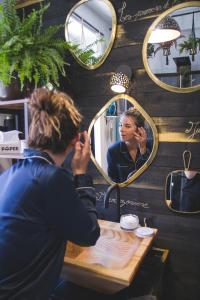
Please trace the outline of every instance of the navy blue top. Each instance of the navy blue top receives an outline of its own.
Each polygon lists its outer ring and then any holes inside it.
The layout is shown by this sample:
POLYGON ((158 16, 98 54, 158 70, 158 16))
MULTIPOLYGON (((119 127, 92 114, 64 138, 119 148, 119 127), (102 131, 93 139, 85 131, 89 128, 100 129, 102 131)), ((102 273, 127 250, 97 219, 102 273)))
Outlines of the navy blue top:
POLYGON ((0 299, 33 300, 47 300, 54 288, 58 280, 62 266, 66 243, 67 240, 86 246, 94 245, 100 233, 95 206, 95 192, 89 175, 76 175, 72 181, 70 174, 65 169, 55 166, 54 163, 47 153, 34 150, 27 150, 26 154, 27 158, 19 161, 0 175, 0 299))
POLYGON ((113 181, 117 183, 121 183, 125 181, 137 171, 147 160, 149 158, 150 152, 147 148, 147 150, 144 155, 141 155, 139 149, 138 149, 135 162, 132 158, 129 153, 126 143, 122 141, 118 141, 110 146, 108 149, 107 155, 108 169, 108 175, 111 179, 113 181))
POLYGON ((185 175, 184 171, 175 172, 177 171, 171 173, 169 177, 168 175, 167 182, 167 191, 166 189, 167 194, 166 195, 168 200, 171 200, 171 208, 172 208, 179 211, 186 212, 193 212, 200 211, 200 175, 198 172, 193 178, 189 179, 185 175))

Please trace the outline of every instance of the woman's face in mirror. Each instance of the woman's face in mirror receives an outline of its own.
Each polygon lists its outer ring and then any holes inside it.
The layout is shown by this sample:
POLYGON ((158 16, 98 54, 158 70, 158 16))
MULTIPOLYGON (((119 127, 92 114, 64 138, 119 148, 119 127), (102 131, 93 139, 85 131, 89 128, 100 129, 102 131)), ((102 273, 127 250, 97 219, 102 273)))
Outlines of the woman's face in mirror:
POLYGON ((89 132, 91 138, 92 158, 99 170, 109 183, 113 182, 127 185, 133 179, 139 176, 147 167, 149 163, 155 155, 155 146, 157 150, 157 138, 155 125, 151 119, 138 103, 134 99, 127 95, 113 97, 113 101, 109 101, 101 111, 96 116, 90 125, 89 132))
MULTIPOLYGON (((147 134, 144 125, 145 120, 140 112, 134 107, 130 107, 127 111, 126 109, 120 117, 119 115, 119 135, 120 139, 111 144, 108 148, 107 155, 107 169, 108 175, 113 181, 118 183, 125 182, 145 164, 148 159, 151 152, 151 149, 148 148, 147 141, 147 134)), ((147 126, 149 127, 149 123, 147 126)), ((150 139, 150 133, 149 136, 150 139)))
POLYGON ((125 142, 131 142, 135 141, 135 135, 137 134, 138 130, 138 129, 135 118, 126 116, 121 116, 119 124, 119 131, 120 139, 125 142))

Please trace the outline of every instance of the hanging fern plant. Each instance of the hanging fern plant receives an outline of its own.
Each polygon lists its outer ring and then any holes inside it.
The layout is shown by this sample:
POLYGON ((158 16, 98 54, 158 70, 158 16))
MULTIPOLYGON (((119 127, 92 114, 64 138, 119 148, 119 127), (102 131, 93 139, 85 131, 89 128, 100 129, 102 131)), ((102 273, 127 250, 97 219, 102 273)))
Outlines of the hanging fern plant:
POLYGON ((200 38, 197 38, 191 34, 188 38, 188 39, 184 41, 185 42, 179 44, 179 49, 180 55, 184 51, 188 52, 191 56, 192 54, 192 61, 194 61, 194 55, 196 55, 198 50, 199 47, 200 49, 200 38))
POLYGON ((179 50, 180 54, 184 51, 190 53, 188 54, 192 56, 192 61, 194 61, 194 57, 197 53, 199 47, 199 51, 200 49, 200 38, 197 38, 195 32, 194 14, 194 11, 193 13, 192 24, 192 28, 191 33, 188 38, 188 39, 183 42, 184 43, 179 44, 179 50))
POLYGON ((54 25, 44 29, 43 26, 43 16, 49 7, 50 4, 45 5, 40 7, 38 10, 34 9, 26 16, 20 18, 16 9, 16 0, 3 0, 0 6, 0 79, 3 83, 6 86, 10 85, 13 78, 19 79, 21 91, 26 83, 34 87, 45 85, 50 82, 57 87, 59 86, 59 74, 66 76, 65 69, 66 64, 65 59, 66 50, 70 47, 65 41, 56 37, 57 34, 63 25, 54 25))

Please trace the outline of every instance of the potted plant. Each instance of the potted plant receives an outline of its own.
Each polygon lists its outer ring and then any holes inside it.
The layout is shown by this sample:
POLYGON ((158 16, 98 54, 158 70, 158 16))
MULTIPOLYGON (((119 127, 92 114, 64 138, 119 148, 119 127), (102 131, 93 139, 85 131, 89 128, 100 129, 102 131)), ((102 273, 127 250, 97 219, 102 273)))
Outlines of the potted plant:
POLYGON ((66 49, 70 49, 68 43, 57 37, 57 33, 63 25, 54 25, 45 29, 43 26, 43 16, 49 7, 49 4, 42 6, 38 9, 34 9, 27 15, 20 17, 16 8, 16 0, 3 0, 0 6, 0 80, 4 86, 9 86, 13 81, 13 79, 18 81, 21 90, 23 90, 27 84, 33 88, 45 85, 50 82, 55 86, 59 87, 59 74, 66 76, 65 69, 66 64, 65 59, 66 49))
POLYGON ((197 50, 199 46, 200 48, 200 38, 196 38, 195 35, 191 34, 190 34, 187 40, 186 40, 182 43, 179 44, 179 49, 180 55, 184 51, 188 52, 191 56, 192 54, 192 61, 194 61, 194 55, 197 54, 197 50))
POLYGON ((154 53, 155 56, 155 48, 154 44, 148 43, 147 46, 147 58, 151 58, 154 53))

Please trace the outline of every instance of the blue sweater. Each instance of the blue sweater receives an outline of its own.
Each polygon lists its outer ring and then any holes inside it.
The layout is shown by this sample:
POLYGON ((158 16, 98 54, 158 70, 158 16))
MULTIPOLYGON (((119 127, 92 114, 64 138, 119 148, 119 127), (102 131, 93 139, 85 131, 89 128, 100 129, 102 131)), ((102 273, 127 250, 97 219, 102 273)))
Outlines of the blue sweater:
POLYGON ((89 175, 78 175, 72 180, 71 176, 65 169, 56 166, 47 153, 34 150, 28 150, 26 159, 19 161, 3 173, 0 177, 0 299, 8 300, 47 300, 57 283, 61 271, 67 239, 78 244, 87 246, 95 244, 98 238, 100 233, 95 206, 95 192, 89 175))

